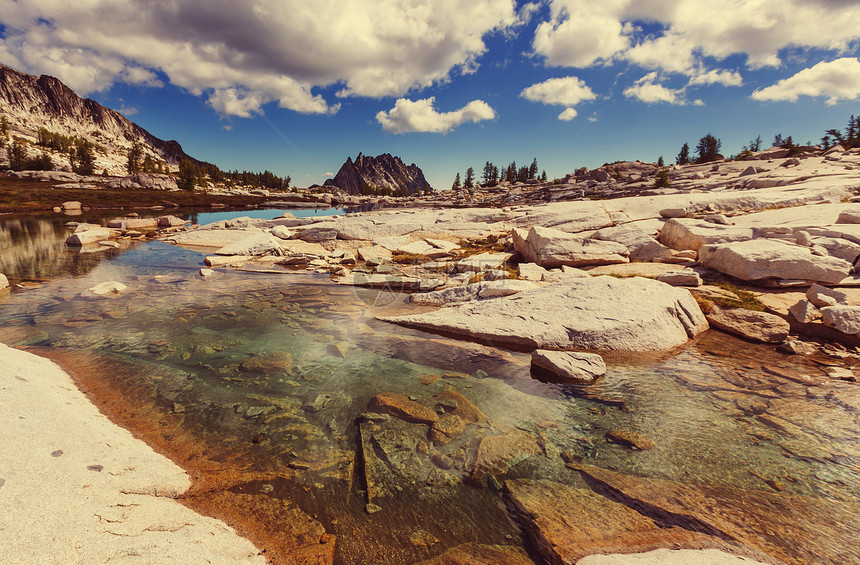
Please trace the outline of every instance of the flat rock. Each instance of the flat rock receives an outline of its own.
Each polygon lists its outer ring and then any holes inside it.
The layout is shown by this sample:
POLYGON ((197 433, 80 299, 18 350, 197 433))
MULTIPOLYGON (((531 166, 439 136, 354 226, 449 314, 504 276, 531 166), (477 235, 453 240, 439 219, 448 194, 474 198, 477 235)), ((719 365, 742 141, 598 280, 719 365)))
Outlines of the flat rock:
POLYGON ((503 280, 485 281, 423 293, 411 294, 410 300, 413 304, 431 306, 442 306, 461 303, 480 298, 494 298, 512 295, 524 291, 537 288, 541 285, 530 281, 501 279, 503 280))
POLYGON ((539 554, 549 563, 572 565, 592 553, 641 552, 666 547, 693 547, 707 541, 708 536, 678 527, 660 527, 651 519, 622 504, 613 501, 587 489, 573 487, 547 480, 516 479, 505 481, 505 489, 508 497, 525 522, 525 531, 539 554))
POLYGON ((367 247, 362 247, 357 250, 358 257, 363 261, 367 262, 370 266, 378 265, 391 260, 393 255, 391 251, 384 247, 379 245, 367 247))
POLYGON ((214 252, 217 255, 248 255, 255 256, 271 254, 281 251, 281 245, 280 240, 268 233, 257 233, 220 248, 214 252))
POLYGON ((180 245, 195 247, 210 247, 221 248, 237 242, 252 235, 263 233, 258 228, 248 228, 246 229, 200 229, 183 232, 169 236, 166 240, 180 245))
POLYGON ((591 555, 577 561, 577 565, 765 565, 764 563, 747 558, 734 555, 715 549, 695 549, 673 550, 663 548, 643 553, 600 555, 591 555))
POLYGON ((634 431, 614 429, 606 432, 606 439, 611 442, 621 445, 629 449, 638 450, 647 450, 652 449, 656 446, 652 441, 642 434, 634 431))
POLYGON ((699 257, 702 265, 742 280, 750 281, 768 279, 808 280, 835 284, 849 276, 852 267, 851 263, 834 257, 823 257, 814 255, 806 248, 770 239, 759 239, 720 245, 706 245, 699 250, 699 257))
POLYGON ((287 353, 275 352, 266 354, 253 356, 247 358, 243 360, 239 367, 241 371, 262 374, 279 374, 288 375, 292 372, 293 362, 292 354, 287 353))
POLYGON ((856 335, 860 334, 860 306, 829 306, 821 309, 822 319, 823 324, 847 335, 856 335))
POLYGON ((667 349, 684 343, 707 328, 707 322, 689 291, 639 277, 622 279, 600 276, 563 282, 496 300, 475 302, 418 315, 378 317, 379 319, 407 326, 451 333, 507 345, 525 346, 530 348, 580 350, 594 349, 640 351, 667 349))
POLYGON ((445 387, 447 388, 436 396, 437 400, 444 402, 452 402, 457 405, 450 413, 459 416, 463 421, 479 424, 486 423, 488 419, 484 413, 479 409, 466 397, 451 387, 445 387))
POLYGON ((648 262, 672 256, 673 251, 640 229, 632 226, 622 225, 598 230, 591 238, 607 241, 614 241, 627 247, 630 260, 648 262))
POLYGON ((70 246, 77 247, 101 241, 109 238, 113 233, 111 229, 98 227, 75 233, 67 237, 66 244, 70 246))
POLYGON ((490 476, 501 476, 507 473, 509 467, 513 466, 529 457, 543 453, 535 437, 528 433, 517 430, 509 434, 498 436, 486 436, 480 440, 476 452, 471 474, 472 479, 480 479, 490 476))
POLYGON ((606 373, 606 366, 601 356, 593 353, 539 350, 532 352, 532 365, 548 371, 565 382, 581 384, 588 384, 593 382, 599 377, 606 373))
POLYGON ((672 271, 661 274, 657 278, 658 281, 674 286, 697 287, 702 285, 703 281, 701 277, 697 272, 690 270, 684 270, 680 271, 672 271))
POLYGON ((461 272, 480 272, 487 269, 498 269, 503 267, 512 255, 508 253, 499 253, 487 252, 468 257, 457 262, 457 270, 461 272))
POLYGON ((432 425, 439 419, 438 415, 431 409, 401 394, 393 393, 382 393, 373 397, 368 404, 368 410, 375 412, 389 414, 408 422, 432 425))
POLYGON ((458 416, 454 414, 449 414, 442 417, 433 424, 430 430, 430 439, 434 444, 442 446, 446 445, 453 439, 464 431, 466 423, 458 416))
POLYGON ((728 226, 713 223, 702 220, 688 219, 671 219, 666 221, 660 230, 659 241, 671 248, 677 250, 698 250, 704 245, 724 243, 749 240, 753 238, 753 228, 728 226))
POLYGON ((422 284, 422 280, 414 277, 371 273, 357 273, 353 272, 338 279, 337 284, 367 287, 377 289, 394 291, 401 290, 419 290, 422 284))
POLYGON ((469 542, 449 549, 436 557, 414 563, 413 565, 535 565, 522 549, 513 546, 495 545, 485 545, 469 542))
POLYGON ((119 295, 127 289, 126 285, 117 281, 107 281, 96 285, 87 289, 87 294, 97 296, 119 295))
POLYGON ((807 300, 804 299, 799 301, 790 307, 788 311, 799 323, 807 324, 821 318, 821 313, 817 307, 807 300))
POLYGON ((741 337, 754 341, 777 344, 785 341, 790 331, 790 324, 782 318, 777 315, 740 308, 724 308, 714 304, 706 315, 707 319, 711 326, 741 337))
POLYGON ((533 226, 523 238, 522 230, 514 230, 513 235, 515 249, 528 261, 547 268, 558 267, 565 265, 575 267, 629 262, 627 246, 611 241, 604 241, 575 235, 551 228, 533 226))
POLYGON ((265 564, 266 560, 253 545, 219 520, 201 516, 174 500, 187 490, 191 481, 182 469, 109 420, 79 392, 71 378, 52 362, 0 344, 0 411, 4 416, 4 425, 0 427, 0 460, 15 463, 3 465, 0 495, 4 501, 0 519, 3 542, 0 546, 0 563, 106 563, 124 555, 127 562, 167 565, 176 563, 265 564))
POLYGON ((819 308, 829 306, 844 305, 848 305, 848 295, 838 290, 822 286, 818 284, 813 284, 807 291, 806 296, 807 300, 815 306, 819 308))

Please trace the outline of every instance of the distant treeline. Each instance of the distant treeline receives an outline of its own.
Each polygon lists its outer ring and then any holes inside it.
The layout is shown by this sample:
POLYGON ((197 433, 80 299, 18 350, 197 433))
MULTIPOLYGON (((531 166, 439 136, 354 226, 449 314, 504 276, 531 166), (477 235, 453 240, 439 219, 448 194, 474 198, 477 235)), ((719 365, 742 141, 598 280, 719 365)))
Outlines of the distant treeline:
MULTIPOLYGON (((502 181, 507 181, 508 183, 523 182, 532 179, 536 179, 546 182, 547 178, 546 172, 544 170, 539 177, 537 160, 535 157, 530 166, 523 166, 518 168, 514 160, 506 167, 502 169, 488 161, 485 164, 482 173, 482 186, 495 186, 502 181)), ((455 190, 462 188, 473 188, 475 181, 474 169, 470 166, 466 171, 466 175, 461 184, 461 179, 459 171, 456 175, 451 188, 455 190)))
POLYGON ((216 165, 206 162, 197 163, 187 159, 180 161, 178 187, 191 190, 194 186, 201 185, 207 177, 210 182, 222 182, 229 186, 239 185, 261 187, 273 190, 289 190, 291 181, 291 176, 281 177, 267 170, 261 173, 245 171, 223 171, 216 165))

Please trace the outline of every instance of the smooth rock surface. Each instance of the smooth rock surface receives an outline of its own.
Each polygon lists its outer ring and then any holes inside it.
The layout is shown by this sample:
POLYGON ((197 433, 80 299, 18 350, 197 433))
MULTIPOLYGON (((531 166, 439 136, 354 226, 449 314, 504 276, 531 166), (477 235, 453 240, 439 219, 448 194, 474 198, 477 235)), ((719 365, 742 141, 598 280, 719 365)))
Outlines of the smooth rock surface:
POLYGON ((9 283, 7 278, 4 274, 0 273, 0 290, 5 289, 9 287, 9 283))
POLYGON ((628 248, 630 260, 646 262, 661 258, 671 257, 673 251, 640 229, 632 226, 622 225, 599 230, 591 237, 594 239, 617 242, 628 248))
POLYGON ((535 565, 520 548, 512 546, 494 545, 483 545, 472 542, 454 547, 435 557, 417 562, 412 565, 535 565))
POLYGON ((606 366, 601 356, 593 353, 574 352, 543 350, 538 349, 532 353, 532 365, 548 371, 552 373, 563 381, 580 384, 588 384, 593 382, 599 377, 606 373, 606 366))
POLYGON ((708 327, 703 314, 688 291, 649 279, 635 278, 620 279, 602 276, 562 282, 501 299, 466 304, 425 314, 385 317, 379 319, 408 326, 451 333, 508 345, 526 346, 535 349, 595 349, 641 351, 667 349, 682 344, 708 327))
POLYGON ((819 308, 830 306, 843 305, 847 305, 848 298, 847 294, 838 290, 822 286, 814 283, 807 291, 806 296, 807 300, 815 306, 819 308))
POLYGON ((94 243, 107 239, 111 236, 112 232, 110 229, 98 227, 89 229, 71 234, 66 240, 66 244, 70 246, 79 247, 87 244, 94 243))
POLYGON ((814 255, 806 248, 770 239, 758 239, 727 244, 703 246, 699 251, 699 257, 702 265, 742 280, 750 281, 768 279, 806 280, 828 283, 838 283, 849 275, 852 267, 851 263, 834 257, 823 257, 814 255))
POLYGON ((714 304, 706 317, 711 326, 727 332, 750 340, 776 344, 784 342, 790 331, 790 324, 782 318, 777 315, 740 308, 724 308, 714 304))
POLYGON ((281 245, 279 240, 270 234, 266 233, 259 233, 250 235, 240 240, 222 247, 215 251, 215 255, 250 255, 254 256, 270 254, 280 251, 281 245))
POLYGON ((524 239, 520 230, 514 230, 514 248, 528 261, 546 268, 559 267, 563 265, 575 267, 591 265, 601 265, 617 263, 625 263, 629 261, 627 247, 613 241, 603 241, 575 235, 555 229, 534 226, 528 232, 524 239))
POLYGON ((800 300, 789 308, 789 313, 799 322, 805 324, 810 323, 821 318, 821 314, 817 307, 807 300, 800 300))
POLYGON ((860 306, 830 306, 821 309, 822 319, 824 325, 846 334, 851 335, 856 335, 860 334, 860 306))
POLYGON ((191 485, 184 471, 102 415, 75 386, 70 377, 50 361, 0 344, 0 412, 4 421, 0 429, 0 461, 15 463, 1 465, 0 476, 3 480, 0 490, 0 529, 4 541, 0 546, 0 562, 6 564, 57 563, 106 563, 110 561, 167 565, 178 563, 253 564, 265 565, 266 561, 250 543, 220 521, 201 516, 174 500, 191 485))
POLYGON ((738 556, 714 549, 693 550, 695 549, 677 550, 663 548, 643 553, 600 555, 591 555, 577 561, 575 565, 765 565, 764 563, 748 558, 738 556))

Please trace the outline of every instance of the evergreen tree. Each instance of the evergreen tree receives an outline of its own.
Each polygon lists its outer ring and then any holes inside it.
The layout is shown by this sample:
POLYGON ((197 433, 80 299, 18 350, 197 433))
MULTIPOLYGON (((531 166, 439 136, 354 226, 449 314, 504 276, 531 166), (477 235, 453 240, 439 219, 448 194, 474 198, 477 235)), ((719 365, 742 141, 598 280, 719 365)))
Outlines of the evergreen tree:
POLYGON ((472 188, 474 185, 474 169, 471 167, 469 167, 466 172, 464 183, 464 188, 472 188))
POLYGON ((529 168, 528 173, 528 178, 530 179, 534 179, 537 177, 538 171, 538 166, 536 158, 534 158, 532 163, 529 168))
POLYGON ((90 176, 94 174, 95 170, 95 158, 93 152, 93 147, 91 143, 83 139, 79 139, 75 145, 74 152, 70 154, 70 159, 74 172, 83 176, 90 176))
POLYGON ((668 171, 666 168, 662 168, 657 172, 654 184, 655 188, 662 188, 667 187, 671 184, 668 175, 668 171))
POLYGON ((717 160, 722 142, 709 133, 699 139, 696 149, 698 155, 697 159, 697 163, 705 163, 717 160))
POLYGON ((547 182, 547 174, 545 170, 543 170, 540 178, 541 182, 547 182))
POLYGON ((0 118, 0 148, 4 147, 9 141, 9 127, 7 119, 5 115, 0 118))
POLYGON ((660 168, 664 167, 664 160, 662 155, 658 158, 657 163, 657 167, 661 167, 660 168))
POLYGON ((199 173, 197 166, 189 159, 184 159, 180 161, 179 168, 179 179, 177 184, 180 189, 187 190, 193 190, 199 181, 198 177, 199 173))
POLYGON ((482 174, 483 182, 484 186, 489 186, 491 181, 492 175, 493 165, 487 160, 483 169, 482 174))
POLYGON ((682 165, 689 164, 690 162, 689 145, 685 142, 676 158, 676 165, 682 165))
POLYGON ((506 180, 510 183, 516 182, 517 175, 517 171, 516 162, 512 161, 508 166, 506 170, 505 176, 505 180, 506 180))
POLYGON ((140 172, 141 170, 142 146, 138 143, 134 143, 130 149, 129 149, 126 167, 128 174, 134 174, 140 172))
POLYGON ((750 152, 757 152, 761 150, 762 142, 761 136, 759 134, 756 139, 752 140, 747 148, 750 152))
POLYGON ((451 188, 454 190, 459 190, 461 187, 461 183, 460 174, 461 173, 457 172, 453 183, 451 188))
POLYGON ((517 175, 516 180, 524 183, 529 177, 529 167, 523 166, 517 171, 517 175))
POLYGON ((144 157, 142 165, 142 169, 144 173, 153 173, 158 172, 155 164, 151 156, 148 154, 144 157))
POLYGON ((494 165, 492 166, 491 183, 494 187, 498 184, 499 180, 499 168, 494 165))
POLYGON ((24 170, 25 162, 26 164, 27 154, 26 149, 23 144, 19 142, 17 138, 12 141, 8 151, 8 156, 10 169, 17 171, 24 170))
POLYGON ((777 133, 774 137, 773 143, 772 147, 782 147, 784 143, 784 141, 783 137, 781 133, 777 133))

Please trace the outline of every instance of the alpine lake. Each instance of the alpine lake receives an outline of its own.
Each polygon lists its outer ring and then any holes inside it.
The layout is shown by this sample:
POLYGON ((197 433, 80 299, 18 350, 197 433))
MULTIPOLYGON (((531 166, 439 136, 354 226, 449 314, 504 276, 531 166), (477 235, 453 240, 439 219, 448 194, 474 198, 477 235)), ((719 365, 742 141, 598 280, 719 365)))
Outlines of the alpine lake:
MULTIPOLYGON (((572 493, 595 493, 609 505, 624 505, 655 524, 657 533, 675 530, 712 538, 724 546, 748 548, 754 557, 777 563, 860 564, 857 524, 860 505, 860 384, 826 378, 827 357, 787 355, 710 330, 680 349, 655 354, 607 353, 608 373, 591 386, 555 384, 530 373, 529 354, 402 328, 376 320, 374 316, 411 310, 407 294, 336 285, 325 275, 300 272, 277 274, 224 269, 205 279, 198 274, 205 254, 155 241, 121 241, 120 248, 76 249, 64 245, 69 220, 104 223, 109 217, 86 213, 82 216, 8 216, 0 218, 0 267, 14 287, 0 296, 0 341, 51 358, 67 370, 105 414, 184 467, 195 480, 182 502, 202 513, 222 518, 256 543, 274 563, 325 563, 318 555, 333 553, 334 564, 407 564, 427 560, 466 542, 512 548, 537 563, 556 562, 534 533, 541 516, 521 493, 537 484, 549 489, 549 500, 562 501, 572 493), (129 290, 113 297, 87 298, 85 290, 104 281, 121 281, 129 290), (378 409, 381 395, 409 405, 395 412, 378 409), (448 428, 431 426, 435 417, 450 423, 448 428), (432 414, 409 412, 417 404, 432 414)), ((606 547, 624 553, 627 536, 623 522, 606 547)), ((574 509, 545 505, 543 511, 569 520, 574 509)), ((600 504, 590 516, 583 512, 584 529, 600 522, 600 504)), ((191 218, 201 224, 227 217, 199 213, 191 218)), ((282 211, 257 212, 273 218, 282 211)))

